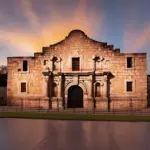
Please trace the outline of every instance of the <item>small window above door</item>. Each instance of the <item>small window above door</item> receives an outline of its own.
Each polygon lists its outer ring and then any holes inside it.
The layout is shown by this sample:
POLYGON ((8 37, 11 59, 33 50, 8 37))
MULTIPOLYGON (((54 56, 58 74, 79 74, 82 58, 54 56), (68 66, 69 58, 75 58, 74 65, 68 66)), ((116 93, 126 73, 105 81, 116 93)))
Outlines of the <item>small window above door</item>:
POLYGON ((76 58, 72 58, 72 71, 79 71, 80 69, 80 58, 78 57, 74 57, 76 58))

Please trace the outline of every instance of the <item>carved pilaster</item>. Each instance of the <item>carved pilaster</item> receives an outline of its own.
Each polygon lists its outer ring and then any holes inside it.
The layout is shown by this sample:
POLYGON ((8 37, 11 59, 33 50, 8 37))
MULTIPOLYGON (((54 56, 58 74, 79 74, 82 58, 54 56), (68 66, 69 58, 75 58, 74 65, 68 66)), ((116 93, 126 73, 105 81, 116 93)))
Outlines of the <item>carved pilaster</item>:
POLYGON ((96 71, 96 67, 95 56, 92 57, 93 67, 93 71, 96 71))
POLYGON ((48 86, 49 80, 49 76, 44 76, 43 79, 43 95, 44 97, 48 97, 48 86))
POLYGON ((88 91, 89 95, 89 99, 90 98, 94 97, 92 96, 93 90, 93 75, 90 75, 88 82, 89 80, 89 93, 88 91))
POLYGON ((59 78, 58 91, 58 97, 59 97, 63 96, 61 95, 62 87, 62 76, 60 74, 59 78))
POLYGON ((61 62, 62 60, 59 56, 57 59, 57 63, 59 63, 59 70, 61 73, 61 62))
POLYGON ((93 71, 96 71, 98 69, 102 70, 103 68, 103 60, 104 60, 103 56, 100 56, 96 55, 92 57, 93 61, 93 71))
POLYGON ((62 108, 63 104, 62 93, 62 75, 60 75, 59 78, 58 91, 58 108, 62 108))
POLYGON ((73 77, 73 83, 76 85, 80 84, 79 83, 79 79, 78 75, 77 75, 73 77))
POLYGON ((107 98, 108 96, 108 87, 107 89, 108 85, 107 86, 108 83, 107 76, 104 76, 104 81, 103 92, 104 98, 107 98))
POLYGON ((51 59, 49 62, 49 67, 50 71, 53 71, 53 61, 51 59))
POLYGON ((88 95, 87 99, 84 100, 84 108, 92 109, 94 105, 92 104, 94 104, 93 101, 93 75, 90 75, 88 79, 88 85, 89 89, 88 87, 89 91, 88 89, 88 95))

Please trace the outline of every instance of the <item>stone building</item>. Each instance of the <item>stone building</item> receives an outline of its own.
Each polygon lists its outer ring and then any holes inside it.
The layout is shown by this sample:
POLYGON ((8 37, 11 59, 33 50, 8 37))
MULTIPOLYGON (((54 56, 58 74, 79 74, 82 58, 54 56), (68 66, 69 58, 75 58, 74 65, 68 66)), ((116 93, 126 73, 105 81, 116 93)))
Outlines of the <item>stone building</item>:
POLYGON ((147 75, 147 89, 148 97, 147 95, 148 101, 148 107, 150 107, 150 75, 147 75))
POLYGON ((24 107, 29 106, 38 106, 55 109, 56 108, 81 108, 90 109, 94 108, 101 109, 108 111, 114 109, 118 109, 123 110, 131 108, 141 109, 147 107, 147 60, 146 53, 120 53, 120 49, 114 49, 113 45, 107 45, 107 43, 102 42, 98 42, 88 37, 83 31, 73 29, 65 39, 55 44, 48 47, 43 47, 42 52, 34 53, 34 57, 8 57, 8 84, 7 88, 8 104, 17 105, 23 104, 24 107))

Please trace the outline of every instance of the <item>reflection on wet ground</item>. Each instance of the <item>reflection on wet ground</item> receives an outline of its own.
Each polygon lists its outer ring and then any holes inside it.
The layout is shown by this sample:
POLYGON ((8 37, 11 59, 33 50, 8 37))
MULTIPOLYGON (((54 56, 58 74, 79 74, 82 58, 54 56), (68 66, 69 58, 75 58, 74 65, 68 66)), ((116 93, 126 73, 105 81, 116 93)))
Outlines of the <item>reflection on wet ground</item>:
POLYGON ((150 128, 150 122, 112 122, 80 121, 65 121, 43 120, 17 119, 0 119, 0 150, 79 150, 98 150, 102 149, 109 150, 149 150, 150 128))

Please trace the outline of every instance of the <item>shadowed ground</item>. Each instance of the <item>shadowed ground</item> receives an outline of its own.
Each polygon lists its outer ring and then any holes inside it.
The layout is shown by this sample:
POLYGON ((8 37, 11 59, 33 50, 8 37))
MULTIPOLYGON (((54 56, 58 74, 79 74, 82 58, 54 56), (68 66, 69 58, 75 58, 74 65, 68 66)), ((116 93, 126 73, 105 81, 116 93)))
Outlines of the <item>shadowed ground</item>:
POLYGON ((63 113, 57 112, 59 113, 55 113, 49 112, 51 113, 41 112, 42 113, 36 112, 0 112, 0 118, 22 118, 39 119, 44 119, 61 120, 80 120, 97 121, 150 121, 150 116, 146 115, 126 114, 81 114, 67 113, 63 113))

